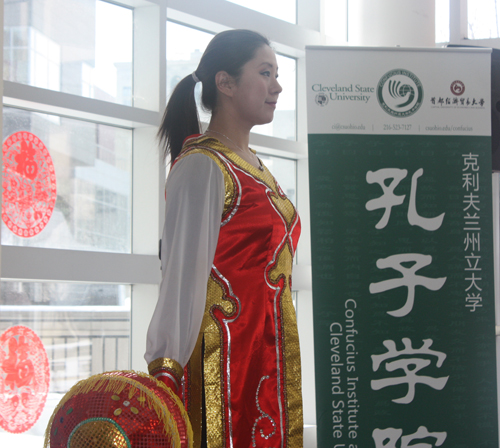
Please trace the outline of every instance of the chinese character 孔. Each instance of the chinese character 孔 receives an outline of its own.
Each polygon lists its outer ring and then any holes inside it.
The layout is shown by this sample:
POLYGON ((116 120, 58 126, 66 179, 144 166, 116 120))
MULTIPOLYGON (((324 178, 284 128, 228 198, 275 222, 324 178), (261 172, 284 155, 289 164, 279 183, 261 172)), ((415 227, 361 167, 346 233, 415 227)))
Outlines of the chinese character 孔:
MULTIPOLYGON (((367 172, 366 179, 369 184, 378 183, 381 187, 384 193, 379 198, 373 199, 367 202, 365 206, 368 211, 385 208, 385 212, 375 227, 380 230, 385 227, 389 220, 391 212, 393 206, 402 205, 406 195, 397 195, 393 192, 397 186, 407 175, 407 170, 394 168, 385 168, 374 172, 370 171, 367 172), (392 179, 388 186, 386 181, 392 179)), ((416 202, 417 180, 424 172, 421 167, 412 176, 410 197, 408 211, 408 222, 412 225, 416 225, 428 231, 435 231, 441 226, 445 213, 433 218, 427 218, 419 216, 416 207, 416 202)))

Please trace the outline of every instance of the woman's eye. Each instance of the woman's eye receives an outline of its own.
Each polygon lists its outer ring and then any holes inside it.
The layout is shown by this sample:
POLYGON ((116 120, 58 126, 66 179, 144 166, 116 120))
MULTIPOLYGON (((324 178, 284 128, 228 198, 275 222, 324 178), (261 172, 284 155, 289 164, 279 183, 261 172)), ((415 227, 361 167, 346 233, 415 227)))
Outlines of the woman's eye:
POLYGON ((261 73, 262 75, 270 77, 271 75, 270 71, 265 71, 261 73))

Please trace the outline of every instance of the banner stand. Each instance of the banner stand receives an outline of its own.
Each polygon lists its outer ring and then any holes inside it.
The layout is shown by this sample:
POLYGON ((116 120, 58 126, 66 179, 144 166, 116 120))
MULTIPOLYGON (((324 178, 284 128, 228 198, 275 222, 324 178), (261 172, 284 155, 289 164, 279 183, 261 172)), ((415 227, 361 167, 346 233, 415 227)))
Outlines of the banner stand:
POLYGON ((422 49, 329 47, 306 48, 308 107, 312 263, 318 446, 338 448, 389 448, 413 446, 464 448, 498 447, 491 165, 491 136, 490 51, 486 49, 422 49))

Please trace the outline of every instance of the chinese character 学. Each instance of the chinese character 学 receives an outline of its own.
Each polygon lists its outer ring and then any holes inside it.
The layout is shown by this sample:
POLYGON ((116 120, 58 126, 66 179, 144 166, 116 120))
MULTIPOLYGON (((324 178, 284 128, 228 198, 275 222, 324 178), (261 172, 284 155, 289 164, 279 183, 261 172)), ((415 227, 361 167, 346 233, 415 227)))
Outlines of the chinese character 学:
POLYGON ((412 344, 410 338, 403 338, 404 350, 398 351, 395 342, 391 340, 387 340, 383 342, 388 351, 384 354, 378 355, 372 355, 372 365, 374 373, 378 370, 382 363, 390 359, 408 355, 421 355, 410 358, 403 358, 386 363, 385 367, 388 373, 400 369, 404 370, 404 376, 373 380, 371 382, 371 388, 376 391, 386 387, 407 383, 408 387, 408 393, 403 397, 391 401, 401 404, 408 404, 413 401, 415 394, 415 385, 419 383, 427 385, 437 390, 442 390, 445 386, 448 380, 449 376, 438 378, 417 375, 418 372, 431 364, 431 360, 423 358, 425 355, 430 356, 434 356, 437 358, 436 365, 440 369, 447 355, 445 353, 432 350, 430 347, 433 343, 433 339, 425 339, 421 348, 417 349, 412 348, 412 344))

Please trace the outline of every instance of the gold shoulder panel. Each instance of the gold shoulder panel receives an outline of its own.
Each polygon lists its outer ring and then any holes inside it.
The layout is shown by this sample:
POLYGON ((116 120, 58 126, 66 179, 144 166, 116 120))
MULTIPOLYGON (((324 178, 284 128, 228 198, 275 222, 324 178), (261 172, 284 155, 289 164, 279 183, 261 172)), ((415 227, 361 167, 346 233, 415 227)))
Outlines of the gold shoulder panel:
POLYGON ((173 359, 167 358, 158 358, 148 364, 148 368, 149 374, 153 376, 160 371, 164 370, 174 374, 179 383, 179 385, 183 375, 183 368, 178 362, 173 359))
POLYGON ((176 162, 191 154, 203 154, 212 159, 220 169, 223 175, 225 187, 225 196, 223 213, 222 218, 223 223, 232 216, 234 210, 237 206, 240 193, 240 188, 236 178, 227 165, 227 148, 216 140, 210 137, 203 136, 199 138, 194 138, 187 141, 185 146, 176 160, 176 162))

